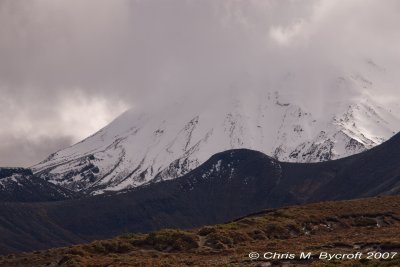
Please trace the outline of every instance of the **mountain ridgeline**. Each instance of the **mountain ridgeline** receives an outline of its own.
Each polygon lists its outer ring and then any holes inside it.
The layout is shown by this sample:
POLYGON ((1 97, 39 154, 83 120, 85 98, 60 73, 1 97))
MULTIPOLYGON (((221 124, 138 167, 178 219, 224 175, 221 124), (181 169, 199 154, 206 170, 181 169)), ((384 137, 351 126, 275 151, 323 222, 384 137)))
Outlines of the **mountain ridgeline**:
POLYGON ((96 239, 106 238, 129 232, 146 232, 163 228, 188 228, 209 224, 221 223, 265 209, 305 203, 358 198, 383 195, 394 195, 400 193, 400 135, 398 134, 385 143, 365 152, 349 157, 332 161, 317 163, 282 163, 260 152, 244 149, 230 150, 216 154, 193 171, 176 179, 149 184, 129 190, 95 196, 52 202, 30 203, 4 202, 0 204, 0 252, 4 254, 17 251, 26 251, 70 244, 85 242, 96 239))
POLYGON ((76 193, 64 188, 46 181, 34 175, 30 169, 20 168, 0 168, 0 201, 11 202, 29 202, 50 201, 63 200, 78 197, 79 193, 76 193))

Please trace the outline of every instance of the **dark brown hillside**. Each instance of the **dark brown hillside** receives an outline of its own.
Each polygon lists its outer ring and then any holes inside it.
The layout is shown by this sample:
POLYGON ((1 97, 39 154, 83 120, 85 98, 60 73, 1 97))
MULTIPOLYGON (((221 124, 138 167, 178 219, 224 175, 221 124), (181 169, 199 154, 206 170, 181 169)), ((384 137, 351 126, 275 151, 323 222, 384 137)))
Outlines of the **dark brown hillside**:
POLYGON ((0 266, 147 266, 287 266, 400 266, 400 255, 388 260, 369 260, 365 259, 368 252, 400 252, 400 196, 393 196, 346 201, 328 202, 266 210, 228 223, 188 230, 162 230, 148 234, 129 234, 107 240, 95 241, 89 244, 29 253, 16 254, 0 257, 0 266), (253 251, 263 253, 267 251, 298 254, 302 251, 311 252, 315 257, 322 251, 333 253, 363 253, 363 259, 350 261, 304 260, 297 259, 292 260, 278 259, 270 261, 249 259, 248 254, 253 251))

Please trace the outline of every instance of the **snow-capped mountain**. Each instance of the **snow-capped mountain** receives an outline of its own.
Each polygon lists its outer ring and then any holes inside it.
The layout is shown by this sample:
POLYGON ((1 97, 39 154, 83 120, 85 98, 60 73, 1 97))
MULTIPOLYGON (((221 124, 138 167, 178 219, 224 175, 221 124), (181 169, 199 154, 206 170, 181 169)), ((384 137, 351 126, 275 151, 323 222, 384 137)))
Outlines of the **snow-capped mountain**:
POLYGON ((388 139, 400 129, 399 105, 379 101, 374 97, 379 91, 380 83, 373 82, 359 74, 338 77, 329 82, 329 93, 321 96, 305 95, 299 97, 299 93, 292 90, 285 90, 285 82, 296 85, 296 79, 289 73, 279 88, 267 88, 260 90, 233 90, 228 94, 216 94, 204 99, 183 98, 161 106, 148 108, 134 108, 126 112, 95 134, 72 146, 51 155, 44 161, 33 167, 35 173, 53 183, 61 185, 69 189, 97 194, 107 191, 116 191, 149 183, 178 177, 197 167, 213 154, 230 149, 243 148, 258 150, 281 161, 300 162, 316 162, 345 157, 368 149, 388 139))

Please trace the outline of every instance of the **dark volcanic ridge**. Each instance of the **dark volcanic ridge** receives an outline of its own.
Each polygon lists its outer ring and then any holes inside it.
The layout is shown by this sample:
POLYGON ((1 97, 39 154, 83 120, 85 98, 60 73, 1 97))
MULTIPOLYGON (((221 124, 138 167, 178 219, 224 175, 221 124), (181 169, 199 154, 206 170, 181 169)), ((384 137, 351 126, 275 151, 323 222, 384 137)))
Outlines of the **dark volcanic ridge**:
POLYGON ((321 163, 305 164, 281 163, 259 152, 243 149, 227 151, 216 154, 203 164, 186 175, 173 180, 151 184, 119 193, 52 202, 28 203, 0 203, 0 252, 4 254, 19 251, 28 251, 91 241, 95 239, 107 238, 127 232, 147 232, 168 227, 189 228, 209 224, 221 223, 268 208, 330 200, 350 199, 382 195, 393 195, 399 193, 400 173, 398 166, 400 159, 400 136, 397 135, 389 141, 375 148, 360 154, 339 160, 321 163))

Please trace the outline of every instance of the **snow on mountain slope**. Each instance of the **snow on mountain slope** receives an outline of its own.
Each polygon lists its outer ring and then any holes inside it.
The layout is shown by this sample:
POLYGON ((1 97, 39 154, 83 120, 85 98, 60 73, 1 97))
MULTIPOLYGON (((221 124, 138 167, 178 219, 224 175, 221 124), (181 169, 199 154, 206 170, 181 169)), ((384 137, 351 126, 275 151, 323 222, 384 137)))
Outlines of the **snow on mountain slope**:
POLYGON ((374 96, 378 91, 380 84, 371 82, 358 74, 333 79, 331 87, 333 94, 318 99, 314 96, 299 98, 294 96, 287 90, 268 89, 255 91, 234 91, 227 95, 215 95, 207 99, 193 100, 184 99, 155 108, 130 109, 98 132, 77 144, 53 154, 46 160, 33 167, 34 172, 49 181, 77 191, 99 194, 108 191, 116 191, 149 183, 178 177, 197 167, 215 153, 234 148, 247 148, 261 151, 282 161, 301 162, 318 162, 348 156, 366 150, 388 139, 400 129, 399 105, 380 102, 374 96), (335 96, 335 90, 349 90, 349 97, 335 96))
POLYGON ((29 202, 52 201, 63 200, 78 196, 77 194, 66 189, 45 181, 44 180, 33 175, 31 170, 22 168, 0 168, 0 202, 29 202))

